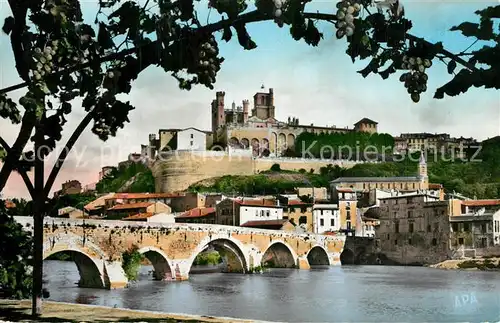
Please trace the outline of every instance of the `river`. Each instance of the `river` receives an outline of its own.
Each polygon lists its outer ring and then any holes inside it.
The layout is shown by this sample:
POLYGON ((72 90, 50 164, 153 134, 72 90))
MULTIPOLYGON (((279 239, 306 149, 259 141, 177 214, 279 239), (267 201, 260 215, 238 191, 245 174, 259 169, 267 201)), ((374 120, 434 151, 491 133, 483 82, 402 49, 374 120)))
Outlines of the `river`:
POLYGON ((106 290, 78 288, 75 284, 80 279, 75 263, 60 261, 45 261, 44 266, 46 285, 50 292, 49 300, 174 313, 180 313, 287 322, 413 322, 500 321, 500 272, 449 271, 419 267, 363 266, 326 267, 309 270, 273 269, 261 274, 249 275, 216 273, 193 275, 186 282, 162 282, 150 280, 147 273, 152 267, 142 265, 140 280, 123 290, 106 290))

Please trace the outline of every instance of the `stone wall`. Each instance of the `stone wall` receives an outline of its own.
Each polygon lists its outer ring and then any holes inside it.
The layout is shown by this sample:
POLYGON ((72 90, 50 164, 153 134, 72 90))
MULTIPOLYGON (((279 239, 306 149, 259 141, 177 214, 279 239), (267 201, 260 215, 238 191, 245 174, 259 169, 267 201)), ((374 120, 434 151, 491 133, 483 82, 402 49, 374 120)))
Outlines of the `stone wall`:
POLYGON ((234 152, 231 153, 218 151, 177 151, 170 153, 164 153, 151 167, 155 180, 156 192, 173 192, 186 190, 191 185, 199 181, 215 177, 227 175, 252 175, 264 171, 269 170, 273 164, 279 164, 282 170, 296 170, 304 169, 309 172, 312 168, 316 174, 321 168, 331 164, 346 168, 352 167, 361 162, 313 159, 289 158, 253 158, 250 154, 246 154, 234 152))
MULTIPOLYGON (((53 254, 60 252, 75 252, 84 256, 85 266, 77 262, 83 282, 94 283, 93 287, 120 288, 126 286, 128 282, 121 264, 123 252, 136 248, 150 260, 155 269, 156 276, 165 279, 183 280, 188 279, 191 266, 196 256, 208 247, 216 249, 222 254, 229 271, 248 272, 261 265, 265 254, 278 255, 278 262, 292 260, 295 268, 308 269, 319 258, 317 252, 323 253, 323 260, 327 259, 329 265, 340 265, 340 255, 344 249, 345 236, 326 236, 285 231, 235 227, 218 225, 190 224, 175 224, 95 220, 58 219, 46 218, 44 225, 44 259, 53 254), (314 256, 309 263, 308 257, 313 248, 317 249, 314 256), (287 259, 282 250, 288 250, 287 259)), ((32 217, 15 217, 16 221, 22 224, 29 231, 32 227, 32 217)))

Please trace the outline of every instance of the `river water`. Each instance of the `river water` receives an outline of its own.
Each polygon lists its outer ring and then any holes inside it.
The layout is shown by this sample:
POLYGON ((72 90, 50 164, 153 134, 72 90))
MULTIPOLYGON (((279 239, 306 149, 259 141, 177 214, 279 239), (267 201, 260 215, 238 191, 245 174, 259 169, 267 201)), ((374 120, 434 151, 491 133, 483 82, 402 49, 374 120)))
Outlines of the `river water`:
POLYGON ((419 267, 368 266, 325 267, 309 270, 273 269, 262 274, 249 275, 217 273, 193 275, 186 282, 166 282, 152 281, 148 274, 152 267, 143 265, 139 281, 122 290, 105 290, 77 288, 79 276, 75 263, 59 261, 45 261, 44 266, 46 285, 50 292, 50 300, 173 313, 180 313, 287 322, 431 322, 500 321, 500 272, 449 271, 419 267))

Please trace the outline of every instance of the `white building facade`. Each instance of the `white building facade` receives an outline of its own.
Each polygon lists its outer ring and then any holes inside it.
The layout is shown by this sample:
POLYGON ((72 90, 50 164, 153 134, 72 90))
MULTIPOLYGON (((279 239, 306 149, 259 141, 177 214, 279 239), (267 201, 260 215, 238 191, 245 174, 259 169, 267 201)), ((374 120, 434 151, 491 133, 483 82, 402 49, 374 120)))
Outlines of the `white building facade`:
POLYGON ((276 220, 283 220, 283 208, 279 206, 262 206, 246 205, 242 204, 244 205, 240 205, 239 214, 240 219, 239 220, 240 225, 250 221, 276 220))
POLYGON ((332 232, 339 231, 341 226, 340 219, 340 213, 339 208, 337 204, 317 204, 313 206, 313 232, 318 234, 322 234, 326 232, 332 232))
POLYGON ((206 148, 207 142, 207 136, 206 132, 200 130, 195 128, 188 128, 177 131, 177 150, 188 150, 205 151, 207 147, 206 148))

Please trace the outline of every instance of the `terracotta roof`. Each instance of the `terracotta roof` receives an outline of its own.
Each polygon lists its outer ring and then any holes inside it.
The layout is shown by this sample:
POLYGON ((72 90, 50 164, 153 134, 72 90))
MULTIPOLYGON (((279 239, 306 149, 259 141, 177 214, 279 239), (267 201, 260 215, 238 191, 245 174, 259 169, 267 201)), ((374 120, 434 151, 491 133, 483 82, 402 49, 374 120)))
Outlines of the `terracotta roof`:
POLYGON ((194 208, 184 213, 177 217, 175 218, 183 218, 202 217, 211 215, 215 213, 215 208, 213 207, 206 208, 204 207, 200 207, 198 208, 194 208))
POLYGON ((367 124, 378 124, 378 123, 368 118, 364 118, 360 120, 353 125, 357 125, 362 123, 367 124))
POLYGON ((288 200, 288 205, 306 205, 307 203, 302 202, 304 201, 298 200, 288 200))
POLYGON ((116 205, 113 207, 108 210, 122 210, 133 209, 146 208, 154 204, 155 203, 147 202, 139 202, 141 203, 122 204, 116 205))
POLYGON ((430 190, 431 189, 442 189, 443 187, 443 185, 442 184, 430 183, 428 185, 430 190))
POLYGON ((115 195, 107 199, 138 199, 159 198, 164 198, 181 197, 186 195, 182 193, 116 193, 115 195))
POLYGON ((140 213, 132 215, 122 219, 123 220, 133 220, 146 219, 154 215, 154 213, 148 212, 146 213, 140 213))
POLYGON ((340 193, 354 193, 355 191, 351 188, 337 188, 336 191, 340 193))
POLYGON ((16 206, 16 205, 13 201, 9 200, 5 200, 4 202, 5 208, 9 209, 10 208, 15 208, 16 206))
POLYGON ((235 200, 235 202, 241 205, 246 206, 260 206, 273 207, 277 207, 276 202, 275 200, 263 199, 247 199, 249 200, 243 199, 238 199, 240 200, 235 200))
POLYGON ((484 199, 486 200, 466 200, 462 201, 462 204, 466 206, 500 206, 500 199, 492 199, 488 200, 484 199))
POLYGON ((274 226, 281 226, 285 224, 285 223, 289 221, 284 219, 281 219, 277 220, 270 220, 252 221, 248 221, 241 225, 241 227, 255 227, 274 226))

